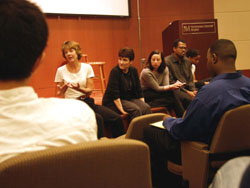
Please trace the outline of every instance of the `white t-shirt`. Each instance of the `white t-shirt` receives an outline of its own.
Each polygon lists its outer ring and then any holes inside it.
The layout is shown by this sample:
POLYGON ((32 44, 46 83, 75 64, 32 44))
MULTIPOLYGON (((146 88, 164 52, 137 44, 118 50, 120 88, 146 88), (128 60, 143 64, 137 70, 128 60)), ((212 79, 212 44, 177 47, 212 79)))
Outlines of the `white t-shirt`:
MULTIPOLYGON (((74 73, 69 72, 66 66, 66 65, 59 67, 57 70, 55 78, 55 82, 64 82, 64 84, 70 83, 74 85, 80 84, 80 87, 86 87, 87 78, 91 78, 95 76, 92 68, 91 65, 85 63, 81 63, 81 67, 79 71, 80 72, 74 73)), ((73 89, 72 88, 68 88, 65 93, 65 98, 73 98, 75 99, 85 94, 81 92, 73 89)))
POLYGON ((21 153, 39 150, 71 144, 75 144, 80 142, 97 140, 97 127, 94 113, 90 107, 83 102, 73 99, 47 98, 38 98, 32 87, 21 87, 7 90, 0 90, 0 162, 17 155, 21 153))
POLYGON ((196 70, 196 65, 192 64, 191 66, 191 70, 192 74, 194 74, 196 70))

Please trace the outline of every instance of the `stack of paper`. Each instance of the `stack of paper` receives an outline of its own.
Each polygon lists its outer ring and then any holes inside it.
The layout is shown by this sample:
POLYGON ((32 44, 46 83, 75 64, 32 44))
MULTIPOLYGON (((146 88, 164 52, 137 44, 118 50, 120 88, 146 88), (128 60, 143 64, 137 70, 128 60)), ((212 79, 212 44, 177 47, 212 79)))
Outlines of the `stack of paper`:
POLYGON ((163 120, 149 124, 152 126, 159 127, 157 128, 165 129, 165 127, 163 125, 163 120))

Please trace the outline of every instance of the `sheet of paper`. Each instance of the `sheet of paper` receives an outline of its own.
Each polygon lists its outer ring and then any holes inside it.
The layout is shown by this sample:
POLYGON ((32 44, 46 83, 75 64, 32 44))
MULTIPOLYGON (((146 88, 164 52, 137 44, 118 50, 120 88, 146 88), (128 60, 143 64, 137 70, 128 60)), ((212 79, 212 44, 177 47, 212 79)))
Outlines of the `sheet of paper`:
POLYGON ((165 129, 165 127, 163 125, 163 120, 149 124, 152 126, 159 127, 157 128, 165 129))

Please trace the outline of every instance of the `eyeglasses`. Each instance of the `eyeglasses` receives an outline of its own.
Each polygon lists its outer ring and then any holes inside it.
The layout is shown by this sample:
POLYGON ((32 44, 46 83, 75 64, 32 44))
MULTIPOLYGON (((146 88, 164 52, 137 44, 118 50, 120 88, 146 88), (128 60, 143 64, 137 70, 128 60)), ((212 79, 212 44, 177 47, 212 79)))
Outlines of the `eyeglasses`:
POLYGON ((187 50, 187 47, 177 47, 179 48, 183 50, 183 49, 186 50, 187 50))

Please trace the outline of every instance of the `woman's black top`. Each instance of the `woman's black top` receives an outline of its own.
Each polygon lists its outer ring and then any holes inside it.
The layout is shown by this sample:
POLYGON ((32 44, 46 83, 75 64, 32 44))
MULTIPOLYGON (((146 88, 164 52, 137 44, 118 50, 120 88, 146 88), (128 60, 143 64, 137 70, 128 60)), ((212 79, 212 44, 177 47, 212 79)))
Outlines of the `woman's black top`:
POLYGON ((129 67, 128 73, 124 74, 118 65, 112 69, 110 73, 108 84, 105 93, 103 97, 103 105, 104 105, 108 104, 119 98, 125 100, 138 99, 143 97, 143 95, 137 70, 135 67, 129 67))

